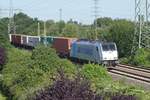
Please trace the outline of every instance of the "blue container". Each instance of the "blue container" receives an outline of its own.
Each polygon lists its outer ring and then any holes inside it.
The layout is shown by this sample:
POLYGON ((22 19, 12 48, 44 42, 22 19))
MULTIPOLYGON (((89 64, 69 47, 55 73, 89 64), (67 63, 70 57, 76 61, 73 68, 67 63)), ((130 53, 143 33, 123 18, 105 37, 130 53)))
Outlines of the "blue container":
POLYGON ((40 39, 40 43, 44 44, 45 45, 52 45, 54 41, 54 37, 48 36, 41 36, 40 39))

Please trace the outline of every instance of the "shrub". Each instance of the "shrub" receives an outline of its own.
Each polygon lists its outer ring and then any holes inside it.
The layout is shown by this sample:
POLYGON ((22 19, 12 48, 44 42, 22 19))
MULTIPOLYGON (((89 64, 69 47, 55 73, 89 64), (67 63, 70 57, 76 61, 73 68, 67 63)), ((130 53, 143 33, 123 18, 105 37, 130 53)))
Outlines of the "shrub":
POLYGON ((132 62, 135 66, 136 65, 141 66, 150 67, 150 50, 148 49, 139 49, 136 53, 136 54, 133 59, 132 62))
POLYGON ((81 70, 81 74, 86 78, 91 81, 92 85, 92 88, 95 90, 99 88, 100 89, 104 88, 104 85, 108 85, 106 84, 112 80, 108 73, 107 74, 107 70, 103 67, 98 65, 90 64, 86 64, 86 66, 85 64, 81 70))
POLYGON ((48 87, 43 90, 39 91, 35 97, 34 100, 65 100, 137 100, 137 97, 133 95, 125 95, 117 93, 112 96, 113 95, 108 95, 112 93, 110 92, 106 94, 98 94, 92 90, 91 91, 90 85, 91 85, 90 81, 80 75, 80 73, 76 75, 76 78, 72 80, 67 78, 68 77, 64 75, 63 70, 58 70, 59 75, 60 76, 56 77, 56 80, 53 85, 48 87))
POLYGON ((60 59, 56 54, 55 50, 51 49, 52 48, 41 46, 39 46, 35 48, 32 53, 27 51, 15 49, 11 49, 8 54, 8 62, 4 67, 3 72, 2 70, 3 78, 3 85, 9 89, 11 95, 13 95, 13 99, 25 100, 26 99, 33 97, 36 90, 37 91, 45 87, 53 84, 53 80, 57 75, 57 69, 59 68, 63 68, 66 75, 67 75, 71 78, 73 78, 73 77, 76 72, 75 66, 70 62, 69 61, 60 59))
MULTIPOLYGON (((5 34, 0 32, 0 47, 7 49, 12 46, 10 45, 8 37, 7 36, 9 35, 5 35, 5 34)), ((6 34, 7 34, 7 33, 6 32, 6 34)))
POLYGON ((37 69, 37 67, 38 67, 45 72, 50 72, 56 74, 57 69, 62 68, 63 68, 63 69, 65 73, 65 74, 69 74, 70 77, 72 75, 70 74, 75 74, 76 72, 76 68, 69 60, 65 59, 60 59, 56 53, 57 52, 53 49, 48 47, 43 46, 39 46, 34 50, 33 50, 31 58, 33 60, 33 64, 35 64, 37 69))
MULTIPOLYGON (((63 91, 58 91, 65 88, 60 88, 60 85, 65 87, 66 88, 70 91, 71 88, 75 91, 77 91, 76 97, 78 93, 80 97, 82 95, 81 91, 83 88, 83 91, 91 90, 98 94, 102 95, 102 96, 107 98, 108 95, 109 99, 112 95, 112 97, 117 95, 120 94, 121 96, 125 94, 128 96, 128 95, 143 95, 140 97, 145 97, 145 92, 142 94, 142 91, 139 90, 133 87, 129 87, 124 85, 120 85, 120 83, 114 83, 108 74, 106 70, 106 69, 101 66, 92 64, 87 64, 82 67, 84 68, 79 69, 82 76, 81 78, 82 79, 77 81, 77 70, 75 66, 69 61, 65 59, 60 59, 56 54, 55 50, 51 48, 43 46, 39 46, 34 49, 32 53, 28 51, 21 50, 13 48, 9 50, 8 55, 8 59, 7 63, 2 71, 2 83, 6 88, 10 94, 11 99, 18 100, 24 100, 33 98, 36 95, 37 91, 42 90, 49 86, 51 88, 46 89, 46 91, 54 90, 58 90, 55 92, 61 93, 59 92, 64 93, 63 91), (58 70, 63 69, 64 75, 65 76, 66 76, 65 80, 62 80, 62 76, 58 72, 58 70), (75 82, 77 82, 79 87, 75 88, 74 89, 75 82), (71 83, 73 87, 69 87, 71 83), (56 86, 57 87, 58 85, 58 88, 52 88, 56 86), (86 87, 91 87, 90 89, 86 87), (88 84, 85 82, 89 82, 88 84)), ((44 90, 42 95, 46 96, 44 90)), ((64 96, 67 94, 61 94, 64 96)), ((70 95, 74 92, 70 92, 71 93, 70 95)), ((148 95, 147 98, 149 98, 148 95)))
POLYGON ((26 51, 15 49, 13 48, 9 50, 8 53, 8 60, 6 65, 5 65, 3 70, 2 71, 2 75, 3 75, 2 79, 2 83, 4 87, 2 88, 8 88, 8 91, 11 93, 7 95, 15 95, 17 93, 17 89, 15 87, 21 82, 24 77, 24 72, 28 70, 25 66, 30 60, 29 61, 30 55, 30 53, 26 51))
POLYGON ((122 95, 117 95, 113 97, 112 96, 111 100, 137 100, 137 98, 136 97, 131 95, 132 96, 122 95))
POLYGON ((120 98, 122 98, 121 100, 126 100, 126 98, 132 98, 128 100, 137 100, 138 97, 139 99, 140 100, 149 100, 150 98, 150 93, 148 92, 146 92, 140 88, 136 87, 137 86, 132 86, 128 85, 123 82, 117 81, 112 81, 112 80, 109 74, 108 74, 106 69, 102 66, 91 64, 86 64, 86 66, 85 64, 81 70, 81 75, 82 75, 91 82, 91 89, 96 92, 96 93, 101 95, 105 98, 109 100, 111 97, 114 100, 116 97, 116 100, 120 100, 120 98))
MULTIPOLYGON (((49 87, 44 90, 40 91, 35 98, 35 100, 42 100, 40 99, 45 100, 95 100, 96 97, 94 92, 91 90, 90 89, 90 85, 88 81, 83 78, 82 78, 79 76, 77 77, 73 80, 68 79, 67 76, 65 76, 62 70, 59 70, 59 75, 53 85, 49 87)), ((99 96, 99 100, 102 100, 102 97, 99 96)))
MULTIPOLYGON (((0 47, 0 66, 3 66, 5 64, 6 58, 6 54, 5 49, 0 47)), ((1 69, 1 68, 0 67, 0 69, 1 69)))
POLYGON ((2 95, 0 91, 0 100, 7 100, 6 98, 3 94, 2 95))
POLYGON ((130 64, 131 62, 131 57, 127 57, 129 58, 120 58, 119 62, 122 64, 130 64))

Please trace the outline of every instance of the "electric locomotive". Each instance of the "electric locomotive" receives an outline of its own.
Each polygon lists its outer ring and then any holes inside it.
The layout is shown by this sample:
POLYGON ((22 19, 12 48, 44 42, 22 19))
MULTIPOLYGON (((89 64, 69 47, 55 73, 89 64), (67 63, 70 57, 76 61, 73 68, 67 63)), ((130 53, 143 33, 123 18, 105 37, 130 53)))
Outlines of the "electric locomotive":
POLYGON ((77 59, 85 61, 88 61, 96 63, 105 65, 110 66, 115 66, 119 63, 118 60, 118 56, 117 47, 115 43, 111 42, 106 42, 94 41, 90 41, 81 40, 73 42, 71 47, 70 56, 73 59, 77 59))

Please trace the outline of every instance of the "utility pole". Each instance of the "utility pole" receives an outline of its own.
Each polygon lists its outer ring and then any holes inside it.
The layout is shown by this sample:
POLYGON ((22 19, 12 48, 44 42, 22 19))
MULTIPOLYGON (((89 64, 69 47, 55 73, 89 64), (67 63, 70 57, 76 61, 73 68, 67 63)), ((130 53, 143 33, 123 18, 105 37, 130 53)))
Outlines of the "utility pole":
POLYGON ((94 27, 95 39, 97 40, 98 39, 97 34, 98 36, 97 30, 98 26, 97 23, 98 25, 97 21, 99 14, 98 15, 99 11, 99 8, 98 3, 99 5, 99 0, 94 0, 94 18, 95 16, 94 21, 94 27))
POLYGON ((62 9, 59 9, 59 19, 60 17, 59 22, 59 32, 61 35, 62 31, 62 25, 61 27, 62 19, 62 9))
POLYGON ((44 39, 45 43, 44 41, 45 46, 47 46, 47 40, 46 36, 47 34, 46 21, 44 21, 44 33, 45 41, 44 39))
POLYGON ((10 34, 14 33, 13 34, 17 33, 15 31, 14 19, 13 15, 14 17, 13 6, 13 1, 11 0, 9 0, 9 8, 10 6, 9 11, 9 20, 8 29, 8 33, 10 34))
POLYGON ((37 33, 38 31, 38 36, 40 36, 40 23, 38 21, 38 28, 37 33))
POLYGON ((60 21, 62 21, 62 9, 59 9, 59 13, 60 21))
POLYGON ((47 21, 44 21, 44 35, 45 37, 47 33, 46 22, 47 21))
POLYGON ((3 17, 1 16, 2 14, 2 10, 0 8, 0 19, 3 17))
POLYGON ((150 48, 150 27, 148 21, 149 23, 150 13, 150 4, 149 0, 135 0, 135 30, 134 34, 133 45, 131 53, 134 54, 137 49, 140 48, 150 48))

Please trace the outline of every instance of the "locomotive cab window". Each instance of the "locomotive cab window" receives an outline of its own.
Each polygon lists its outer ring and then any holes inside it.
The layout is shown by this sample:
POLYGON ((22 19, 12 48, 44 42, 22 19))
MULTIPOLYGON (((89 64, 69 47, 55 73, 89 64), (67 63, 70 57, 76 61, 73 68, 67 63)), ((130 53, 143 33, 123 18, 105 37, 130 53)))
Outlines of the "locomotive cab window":
POLYGON ((110 44, 109 46, 111 51, 117 50, 116 49, 114 44, 110 44))
POLYGON ((109 51, 109 47, 108 44, 102 44, 103 51, 109 51))
POLYGON ((102 44, 103 51, 112 51, 116 50, 115 44, 111 43, 106 43, 108 44, 102 44))

